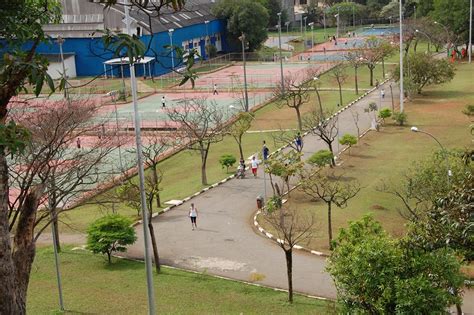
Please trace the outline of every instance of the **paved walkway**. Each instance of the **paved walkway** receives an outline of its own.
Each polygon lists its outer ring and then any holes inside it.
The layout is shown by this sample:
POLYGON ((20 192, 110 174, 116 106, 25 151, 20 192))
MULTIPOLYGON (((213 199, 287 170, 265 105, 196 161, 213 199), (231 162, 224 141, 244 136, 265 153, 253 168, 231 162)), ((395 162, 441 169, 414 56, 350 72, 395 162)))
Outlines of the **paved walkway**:
MULTIPOLYGON (((242 280, 249 280, 251 274, 255 272, 266 276, 260 283, 273 287, 287 288, 286 269, 284 255, 279 247, 255 231, 253 225, 253 216, 256 209, 256 197, 264 192, 263 171, 260 169, 257 178, 234 179, 213 189, 154 219, 153 222, 159 245, 160 256, 164 264, 195 270, 242 280), (192 201, 199 209, 198 230, 192 231, 187 213, 192 201)), ((294 290, 303 293, 331 298, 336 298, 336 291, 330 276, 324 272, 325 259, 294 250, 294 290)), ((376 90, 351 108, 359 113, 359 126, 362 132, 370 127, 370 117, 364 110, 370 102, 380 102, 380 93, 376 90)), ((326 145, 317 136, 309 135, 304 138, 304 153, 306 158, 320 149, 326 149, 326 145)), ((357 133, 350 110, 346 110, 339 115, 340 134, 357 133)), ((137 228, 138 241, 128 250, 127 255, 134 258, 143 258, 142 226, 140 224, 137 228)), ((391 95, 386 95, 382 106, 391 107, 391 95)), ((267 180, 267 192, 272 191, 267 180)), ((399 98, 397 93, 393 99, 399 98)), ((387 86, 384 91, 390 91, 387 86)))

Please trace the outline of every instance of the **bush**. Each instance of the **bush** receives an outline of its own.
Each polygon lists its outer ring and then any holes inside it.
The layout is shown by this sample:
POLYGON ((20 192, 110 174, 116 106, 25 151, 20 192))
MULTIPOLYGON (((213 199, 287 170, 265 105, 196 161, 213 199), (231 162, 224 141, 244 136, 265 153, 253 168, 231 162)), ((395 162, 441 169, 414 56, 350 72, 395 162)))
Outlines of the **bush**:
POLYGON ((320 150, 312 155, 308 160, 308 163, 322 167, 326 165, 331 165, 331 164, 333 157, 333 153, 328 150, 320 150))
POLYGON ((380 111, 378 116, 383 120, 384 123, 385 121, 385 119, 391 117, 392 115, 392 111, 390 109, 386 108, 380 111))
POLYGON ((87 248, 96 254, 98 253, 107 254, 109 263, 111 263, 111 256, 112 252, 126 252, 126 245, 131 245, 137 240, 135 231, 131 225, 132 221, 124 216, 118 215, 108 215, 97 220, 91 224, 87 230, 87 248))
POLYGON ((220 157, 219 162, 221 164, 222 168, 226 167, 226 172, 228 172, 228 168, 232 166, 236 163, 236 157, 234 156, 229 154, 225 154, 220 157))
POLYGON ((392 119, 396 122, 401 126, 405 125, 404 124, 407 120, 407 114, 403 112, 394 112, 392 116, 392 119))
POLYGON ((208 58, 213 58, 217 56, 217 49, 214 45, 210 44, 207 44, 205 48, 206 54, 208 58))
POLYGON ((354 136, 350 134, 344 134, 342 138, 338 140, 341 145, 347 145, 349 146, 349 150, 353 145, 357 144, 357 137, 354 136))

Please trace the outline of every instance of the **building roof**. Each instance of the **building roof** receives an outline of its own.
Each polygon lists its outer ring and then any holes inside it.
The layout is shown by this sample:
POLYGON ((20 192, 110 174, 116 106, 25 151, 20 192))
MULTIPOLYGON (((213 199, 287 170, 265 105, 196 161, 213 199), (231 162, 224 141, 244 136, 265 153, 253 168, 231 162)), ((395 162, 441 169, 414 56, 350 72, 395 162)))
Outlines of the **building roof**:
MULTIPOLYGON (((121 30, 125 27, 123 6, 117 5, 107 9, 101 4, 84 0, 61 0, 62 12, 62 23, 58 24, 50 24, 43 27, 46 33, 54 38, 60 35, 64 38, 81 38, 98 37, 102 34, 94 34, 98 30, 108 29, 121 30)), ((158 17, 150 11, 151 14, 146 14, 143 10, 139 10, 134 6, 130 11, 130 15, 134 24, 141 27, 146 35, 150 31, 150 17, 151 19, 151 31, 154 33, 164 32, 171 28, 176 29, 192 25, 204 23, 204 21, 218 19, 211 12, 211 8, 214 3, 214 0, 187 0, 184 9, 178 12, 174 12, 171 8, 163 8, 158 17)))

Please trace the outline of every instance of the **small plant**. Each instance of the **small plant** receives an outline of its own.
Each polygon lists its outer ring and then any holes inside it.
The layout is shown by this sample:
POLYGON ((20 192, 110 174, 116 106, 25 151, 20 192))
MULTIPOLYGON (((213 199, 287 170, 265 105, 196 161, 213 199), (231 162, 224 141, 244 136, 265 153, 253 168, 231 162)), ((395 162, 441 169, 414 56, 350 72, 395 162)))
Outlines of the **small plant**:
POLYGON ((350 149, 353 145, 357 144, 357 137, 354 136, 350 134, 344 134, 342 138, 339 141, 339 142, 341 145, 345 145, 349 146, 349 155, 350 153, 350 149))
POLYGON ((252 272, 249 277, 249 281, 252 282, 256 282, 264 280, 266 277, 265 275, 260 273, 254 272, 252 272))
POLYGON ((371 102, 370 104, 369 102, 368 109, 369 112, 376 111, 378 110, 378 107, 376 103, 375 102, 371 102))
POLYGON ((378 117, 382 119, 385 124, 385 119, 391 117, 392 115, 392 111, 390 109, 386 108, 384 109, 382 109, 379 113, 378 117))
POLYGON ((403 126, 407 120, 407 114, 403 112, 394 112, 392 116, 392 119, 396 122, 401 126, 403 126))
POLYGON ((95 254, 99 253, 103 254, 107 254, 109 265, 111 262, 111 256, 113 252, 126 252, 126 245, 132 245, 137 239, 135 231, 131 225, 132 221, 124 216, 118 215, 109 215, 98 219, 90 225, 87 231, 87 249, 91 250, 95 254))
POLYGON ((474 116, 474 106, 473 104, 470 104, 466 105, 462 112, 469 117, 470 117, 474 116))
POLYGON ((322 167, 326 165, 331 165, 332 160, 334 156, 332 152, 328 150, 320 150, 312 155, 308 160, 308 163, 322 167))
POLYGON ((221 164, 222 168, 226 168, 226 172, 228 173, 228 168, 233 166, 236 162, 236 157, 232 155, 228 154, 225 154, 220 157, 219 162, 221 164))

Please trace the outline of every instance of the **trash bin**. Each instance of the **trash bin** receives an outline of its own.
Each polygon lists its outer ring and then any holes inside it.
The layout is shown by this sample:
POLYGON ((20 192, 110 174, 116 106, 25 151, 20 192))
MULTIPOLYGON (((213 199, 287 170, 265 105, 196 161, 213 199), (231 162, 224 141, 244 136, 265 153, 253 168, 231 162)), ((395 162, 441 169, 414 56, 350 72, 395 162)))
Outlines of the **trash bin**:
POLYGON ((257 202, 257 207, 258 209, 262 209, 263 208, 264 200, 263 196, 259 195, 256 200, 257 202))

